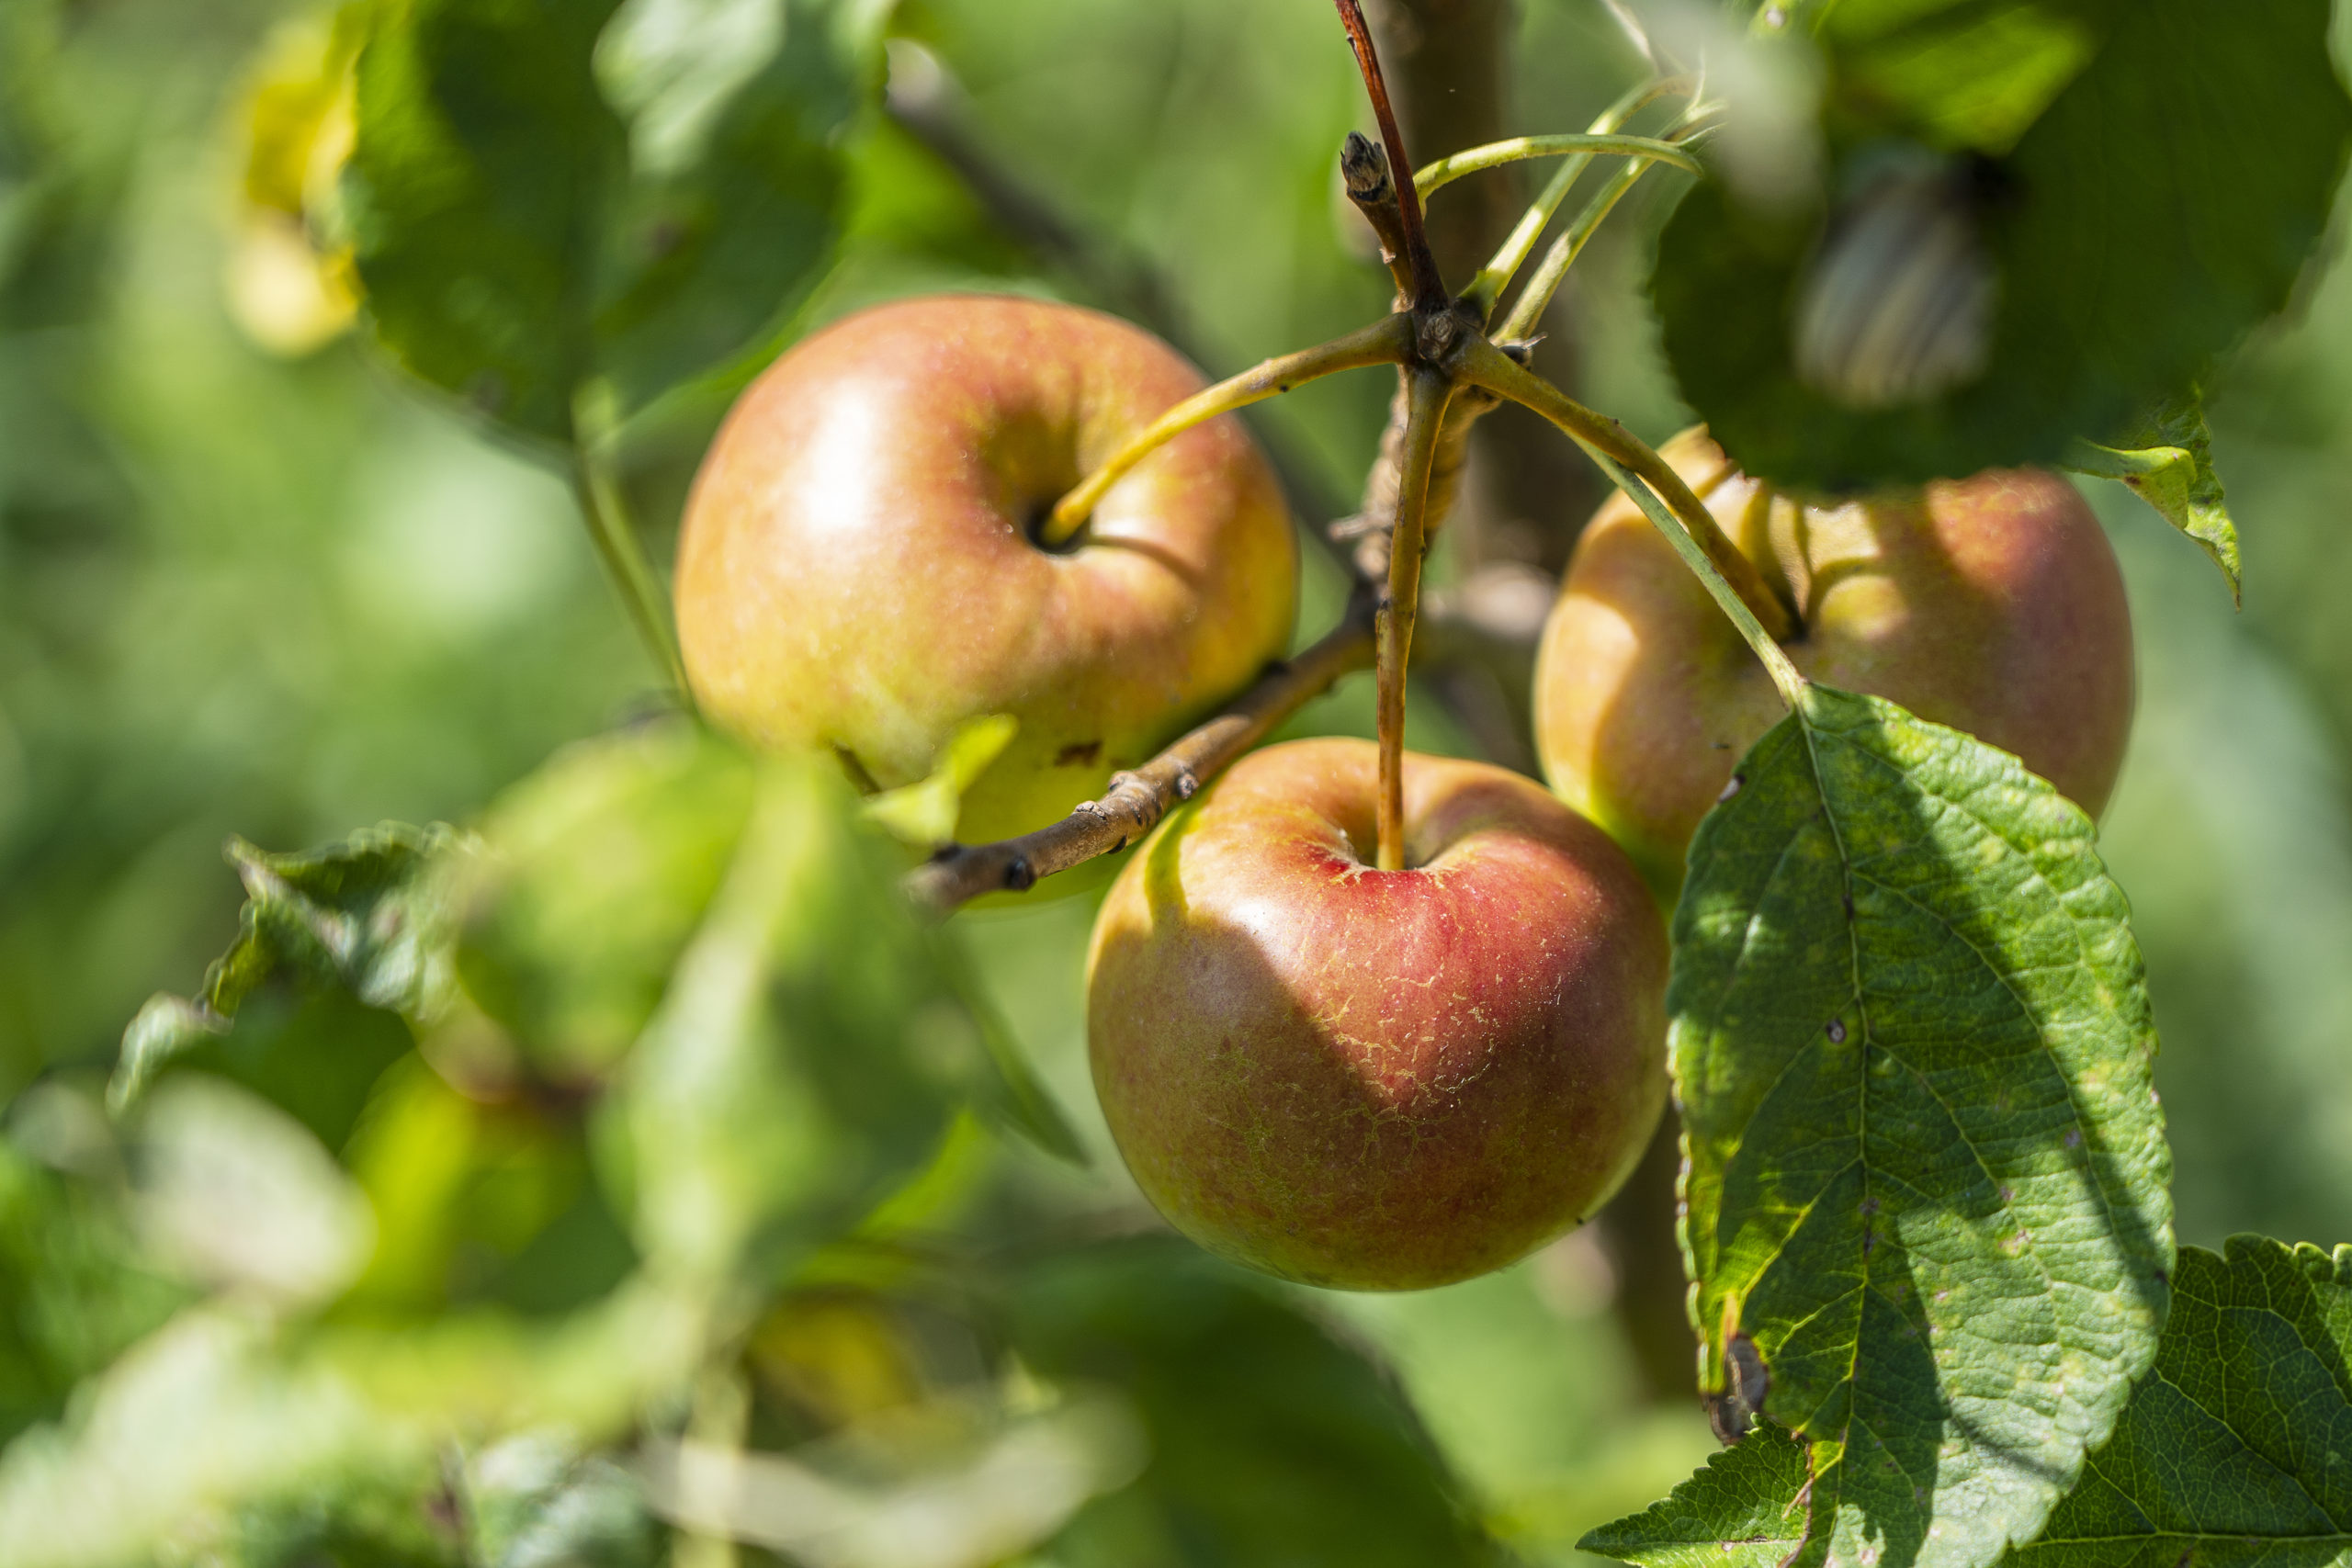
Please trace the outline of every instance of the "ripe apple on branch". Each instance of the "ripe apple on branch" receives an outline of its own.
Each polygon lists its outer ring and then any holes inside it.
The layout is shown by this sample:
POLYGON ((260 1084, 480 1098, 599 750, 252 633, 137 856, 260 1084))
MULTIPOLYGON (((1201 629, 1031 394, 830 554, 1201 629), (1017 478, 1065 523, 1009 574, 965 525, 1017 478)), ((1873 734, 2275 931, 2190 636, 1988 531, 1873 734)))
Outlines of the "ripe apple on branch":
POLYGON ((1299 1279, 1375 1288, 1431 1284, 1495 1268, 1591 1214, 1639 1154, 1660 1103, 1662 943, 1624 852, 1670 895, 1690 833, 1806 674, 1897 698, 2017 750, 2094 808, 2110 786, 2130 717, 2129 629, 2112 558, 2078 501, 2053 479, 1994 476, 1913 499, 1804 512, 1742 480, 1698 434, 1659 454, 1532 373, 1522 345, 1589 236, 1651 164, 1681 165, 1717 117, 1692 79, 1668 76, 1630 93, 1582 135, 1519 138, 1413 170, 1356 0, 1337 0, 1381 133, 1342 149, 1344 186, 1380 240, 1398 306, 1385 321, 1204 389, 1172 354, 1136 331, 1073 308, 978 298, 933 299, 867 311, 793 350, 742 399, 702 469, 682 536, 676 603, 687 671, 706 713, 756 740, 831 746, 868 788, 922 779, 961 725, 1011 714, 1018 738, 964 796, 958 838, 909 876, 916 900, 943 911, 1158 837, 1130 865, 1104 910, 1090 967, 1095 1078, 1127 1162, 1170 1222, 1216 1249, 1299 1279), (1619 842, 1504 778, 1405 754, 1402 721, 1426 553, 1452 505, 1469 426, 1506 400, 1538 412, 1585 449, 1623 491, 1589 531, 1545 639, 1535 719, 1553 783, 1619 842), (1356 520, 1358 590, 1338 628, 1294 660, 1278 660, 1296 591, 1289 530, 1266 465, 1228 414, 1316 378, 1383 364, 1397 369, 1395 413, 1356 520), (1496 256, 1457 294, 1440 277, 1425 231, 1422 196, 1476 171, 1535 156, 1566 160, 1496 256), (1377 748, 1280 749, 1222 784, 1216 776, 1336 677, 1369 661, 1377 671, 1377 748), (1553 244, 1508 313, 1500 305, 1583 167, 1598 155, 1625 164, 1553 244), (1634 113, 1676 95, 1690 102, 1662 139, 1623 134, 1634 113))

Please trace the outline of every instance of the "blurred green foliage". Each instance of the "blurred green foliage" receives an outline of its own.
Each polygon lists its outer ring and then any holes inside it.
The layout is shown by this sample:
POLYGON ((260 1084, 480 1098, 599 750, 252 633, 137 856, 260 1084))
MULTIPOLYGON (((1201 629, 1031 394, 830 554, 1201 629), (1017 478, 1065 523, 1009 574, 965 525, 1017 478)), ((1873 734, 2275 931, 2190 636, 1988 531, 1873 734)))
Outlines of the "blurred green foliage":
MULTIPOLYGON (((831 806, 677 737, 557 474, 473 430, 348 337, 284 358, 252 337, 238 145, 252 62, 311 14, 278 0, 0 0, 0 1562, 718 1564, 715 1543, 650 1517, 752 1519, 768 1503, 842 1522, 831 1545, 771 1528, 746 1561, 906 1562, 910 1497, 962 1497, 967 1535, 1040 1565, 1485 1562, 1495 1544, 1558 1561, 1581 1531, 1664 1492, 1710 1445, 1695 1411, 1648 1408, 1610 1303, 1609 1260, 1587 1235, 1487 1280, 1418 1297, 1335 1298, 1265 1286, 1153 1236, 1091 1108, 1079 1019, 1087 900, 964 917, 945 939, 890 926, 878 899, 889 856, 831 806), (380 821, 460 824, 483 856, 451 872, 447 984, 395 1017, 307 951, 175 1046, 138 1115, 113 1122, 102 1101, 122 1030, 153 992, 187 993, 237 940, 247 890, 220 856, 230 838, 295 852, 380 821), (743 849, 763 809, 819 825, 743 849), (831 872, 797 883, 789 843, 820 843, 831 872), (989 1510, 1010 1496, 1058 1499, 1041 1516, 989 1510), (1081 1168, 1019 1134, 1082 1146, 1081 1168), (727 1469, 744 1446, 785 1468, 727 1469), (766 1041, 700 1057, 687 1043, 766 1041)), ((2092 486, 2126 561, 2143 656, 2141 725, 2103 842, 2149 958, 2185 1235, 2352 1236, 2351 643, 2338 525, 2352 501, 2352 274, 2335 268, 2217 380, 2212 448, 2244 535, 2247 609, 2236 616, 2205 560, 2116 485, 2092 486)), ((1119 288, 1145 276, 1213 372, 1360 324, 1387 296, 1335 193, 1330 157, 1361 97, 1325 0, 905 0, 899 65, 935 64, 980 148, 1088 239, 1091 266, 1001 225, 945 161, 867 104, 822 142, 831 270, 695 331, 692 386, 628 413, 616 460, 657 550, 751 342, 916 288, 1019 288, 1134 309, 1119 288)), ((1653 181, 1593 245, 1555 318, 1583 347, 1582 393, 1655 440, 1684 423, 1637 290, 1667 196, 1653 181)), ((1592 0, 1524 0, 1513 117, 1528 131, 1581 126, 1641 65, 1592 0)), ((1364 376, 1320 383, 1266 410, 1266 429, 1317 500, 1350 496, 1376 440, 1388 388, 1364 376)), ((1364 728, 1363 681, 1301 716, 1300 728, 1364 728)), ((1417 744, 1459 745, 1440 716, 1417 710, 1417 744)), ((1329 575, 1314 585, 1306 631, 1337 603, 1329 575)))

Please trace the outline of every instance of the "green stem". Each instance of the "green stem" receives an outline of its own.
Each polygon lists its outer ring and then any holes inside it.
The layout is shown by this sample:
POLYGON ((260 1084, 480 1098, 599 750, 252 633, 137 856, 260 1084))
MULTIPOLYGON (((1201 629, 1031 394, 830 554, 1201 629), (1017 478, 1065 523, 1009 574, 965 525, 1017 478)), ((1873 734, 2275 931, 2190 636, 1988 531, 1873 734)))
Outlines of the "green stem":
POLYGON ((1472 384, 1524 405, 1552 422, 1576 441, 1661 531, 1749 643, 1792 708, 1805 682, 1779 644, 1801 630, 1792 614, 1772 592, 1752 562, 1737 549, 1681 477, 1654 450, 1617 424, 1574 401, 1546 381, 1517 365, 1485 340, 1472 340, 1464 354, 1459 373, 1472 384))
POLYGON ((1646 137, 1587 133, 1566 133, 1513 138, 1459 152, 1423 165, 1415 175, 1416 186, 1424 200, 1440 188, 1469 175, 1522 161, 1575 154, 1621 154, 1640 160, 1666 162, 1697 174, 1701 170, 1695 159, 1675 143, 1646 137))
MULTIPOLYGON (((1505 323, 1496 335, 1508 339, 1533 333, 1577 257, 1605 219, 1653 164, 1648 160, 1630 162, 1605 185, 1555 243, 1517 300, 1505 323)), ((1695 128, 1684 131, 1685 136, 1698 134, 1695 128)))
POLYGON ((1200 423, 1287 391, 1303 383, 1340 371, 1403 361, 1413 350, 1414 328, 1411 315, 1401 312, 1329 343, 1271 360, 1196 394, 1167 411, 1055 505, 1040 532, 1040 541, 1051 548, 1066 542, 1079 531, 1110 488, 1159 448, 1200 423))
MULTIPOLYGON (((633 526, 608 457, 603 424, 582 416, 574 439, 573 487, 584 521, 605 572, 649 654, 665 674, 690 712, 695 705, 666 607, 666 594, 633 526)), ((592 400, 584 393, 580 400, 583 407, 592 400)))
POLYGON ((1700 581, 1767 669, 1785 705, 1793 711, 1798 707, 1806 681, 1787 655, 1671 509, 1642 479, 1602 453, 1591 450, 1591 456, 1603 471, 1652 522, 1700 581))
MULTIPOLYGON (((1484 317, 1490 317, 1500 294, 1524 263, 1591 158, 1591 152, 1571 152, 1487 265, 1474 278, 1464 292, 1484 317)), ((1597 137, 1612 136, 1635 113, 1658 97, 1691 90, 1690 78, 1677 77, 1647 83, 1627 93, 1591 123, 1589 134, 1597 137)))

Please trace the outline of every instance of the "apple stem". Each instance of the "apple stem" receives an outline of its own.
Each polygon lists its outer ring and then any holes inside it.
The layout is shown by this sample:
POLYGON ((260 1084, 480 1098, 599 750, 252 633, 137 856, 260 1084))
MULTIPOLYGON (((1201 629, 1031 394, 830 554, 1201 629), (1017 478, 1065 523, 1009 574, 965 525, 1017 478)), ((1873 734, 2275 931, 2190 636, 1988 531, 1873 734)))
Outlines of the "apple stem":
MULTIPOLYGON (((1479 310, 1482 319, 1490 318, 1501 294, 1525 261, 1591 159, 1591 153, 1570 153, 1487 265, 1474 278, 1464 293, 1479 310)), ((1694 92, 1696 79, 1680 75, 1649 81, 1632 89, 1589 123, 1589 135, 1608 136, 1617 132, 1636 112, 1660 97, 1694 92)))
POLYGON ((1218 716, 1192 730, 1138 769, 1115 774, 1102 798, 1082 804, 1061 820, 1018 838, 979 846, 950 846, 908 874, 901 887, 914 905, 941 917, 987 893, 1026 891, 1039 880, 1139 842, 1175 807, 1191 797, 1305 705, 1326 691, 1342 676, 1374 662, 1376 596, 1366 584, 1360 584, 1339 625, 1306 650, 1269 667, 1251 687, 1218 716))
POLYGON ((1702 172, 1697 161, 1678 143, 1653 138, 1594 131, 1515 137, 1461 151, 1423 164, 1415 174, 1415 186, 1425 202, 1434 192, 1469 175, 1522 161, 1574 155, 1585 164, 1596 155, 1621 155, 1641 162, 1662 162, 1695 174, 1702 172))
MULTIPOLYGON (((1555 241, 1521 293, 1498 335, 1508 337, 1526 335, 1540 322, 1582 249, 1613 209, 1658 160, 1641 159, 1630 162, 1609 180, 1555 241)), ((1711 107, 1694 104, 1663 139, 1669 145, 1683 145, 1713 128, 1711 107)), ((1475 280, 1469 297, 1489 310, 1510 278, 1508 271, 1489 278, 1494 267, 1475 280), (1491 287, 1492 296, 1481 292, 1483 287, 1491 287)), ((1524 252, 1509 260, 1512 271, 1524 261, 1524 252)))
POLYGON ((1413 170, 1389 96, 1382 67, 1359 0, 1333 0, 1358 62, 1380 132, 1396 192, 1405 264, 1413 284, 1412 303, 1417 314, 1442 313, 1450 301, 1426 236, 1420 201, 1410 175, 1413 170))
POLYGON ((1326 344, 1272 359, 1204 389, 1169 409, 1056 504, 1040 530, 1039 542, 1049 548, 1066 544, 1077 534, 1110 489, 1155 451, 1195 426, 1290 390, 1306 382, 1346 370, 1402 362, 1413 353, 1414 325, 1411 316, 1400 313, 1326 344))
POLYGON ((1779 646, 1801 631, 1786 605, 1771 591, 1752 561, 1737 549, 1688 484, 1657 452, 1612 421, 1584 407, 1486 342, 1474 338, 1464 345, 1460 371, 1473 384, 1523 405, 1552 422, 1576 441, 1658 526, 1740 627, 1791 702, 1804 682, 1779 646))
POLYGON ((650 658, 666 676, 689 713, 695 708, 661 584, 630 521, 625 501, 598 436, 584 433, 575 439, 572 481, 577 502, 605 573, 650 658))
POLYGON ((1428 541, 1425 525, 1432 469, 1448 404, 1453 397, 1456 383, 1447 371, 1417 363, 1408 373, 1408 411, 1398 475, 1399 485, 1386 590, 1379 604, 1377 675, 1379 782, 1376 866, 1383 871, 1399 871, 1405 866, 1402 773, 1408 667, 1428 541))

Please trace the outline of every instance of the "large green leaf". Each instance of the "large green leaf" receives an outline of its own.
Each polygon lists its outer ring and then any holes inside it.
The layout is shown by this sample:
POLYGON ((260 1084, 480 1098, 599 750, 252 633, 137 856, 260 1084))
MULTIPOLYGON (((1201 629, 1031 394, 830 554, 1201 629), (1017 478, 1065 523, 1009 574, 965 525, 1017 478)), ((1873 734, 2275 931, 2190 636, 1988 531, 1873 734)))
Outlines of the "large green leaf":
POLYGON ((1813 1472, 1808 1562, 1973 1568, 2036 1532, 2154 1355, 2171 1264, 2167 1152, 2150 1077, 2155 1039, 2124 898, 2100 865, 2090 820, 2009 756, 1873 698, 1815 686, 1736 771, 1733 795, 1702 825, 1675 925, 1671 1060, 1687 1134, 1685 1245, 1710 1390, 1737 1394, 1807 1438, 1813 1472))
POLYGON ((1645 1512, 1591 1530, 1577 1544, 1583 1551, 1653 1568, 1781 1568, 1805 1545, 1807 1519, 1804 1491, 1809 1475, 1804 1445, 1781 1427, 1765 1422, 1752 1428, 1737 1445, 1711 1457, 1705 1467, 1645 1512))
POLYGON ((2223 1255, 2185 1248, 2174 1291, 2174 1306, 2155 1366, 2136 1390, 2116 1434, 2075 1491, 2056 1509, 2041 1540, 2013 1555, 2014 1568, 2108 1568, 2193 1557, 2204 1565, 2262 1562, 2278 1568, 2316 1568, 2352 1554, 2352 1247, 2288 1247, 2265 1237, 2232 1238, 2223 1255))
POLYGON ((842 137, 876 85, 872 31, 831 0, 411 0, 379 18, 359 63, 357 138, 345 185, 345 216, 376 336, 406 367, 516 432, 559 441, 571 436, 577 400, 591 385, 609 386, 624 412, 739 352, 814 285, 837 242, 843 180, 842 137))
MULTIPOLYGON (((1767 49, 1820 49, 1829 70, 1822 117, 1832 161, 1819 201, 1792 209, 1748 204, 1721 183, 1702 183, 1665 231, 1653 283, 1668 352, 1684 393, 1727 451, 1753 473, 1792 486, 1836 490, 2063 458, 2075 437, 2110 442, 2191 384, 2217 355, 2283 305, 2324 229, 2352 133, 2352 107, 2330 64, 2327 0, 2151 0, 2120 11, 2104 43, 2075 68, 2106 8, 2094 5, 1857 0, 1815 9, 1767 49), (1994 288, 1979 372, 1915 400, 1863 409, 1837 400, 1799 375, 1793 344, 1813 263, 1834 214, 1852 233, 1871 170, 1886 168, 1890 143, 1952 160, 1939 203, 1972 231, 1994 288), (2013 31, 2032 45, 1991 47, 2013 31)), ((1934 274, 1945 299, 1960 297, 1960 263, 1941 250, 1905 249, 1890 211, 1881 272, 1857 266, 1853 276, 1922 284, 1934 274)), ((1888 304, 1865 280, 1847 288, 1845 307, 1858 320, 1888 304)), ((1917 340, 1895 333, 1881 340, 1883 359, 1917 340)))
MULTIPOLYGON (((2036 1540, 2009 1553, 2007 1568, 2125 1568, 2188 1562, 2319 1568, 2352 1554, 2352 1254, 2244 1235, 2229 1241, 2224 1256, 2191 1247, 2180 1252, 2171 1313, 2154 1366, 2136 1386, 2115 1432, 2036 1540)), ((1695 1568, 1702 1562, 1737 1568, 1774 1568, 1795 1550, 1807 1475, 1802 1446, 1777 1427, 1764 1426, 1648 1511, 1591 1532, 1580 1544, 1587 1551, 1654 1568, 1695 1568)))

